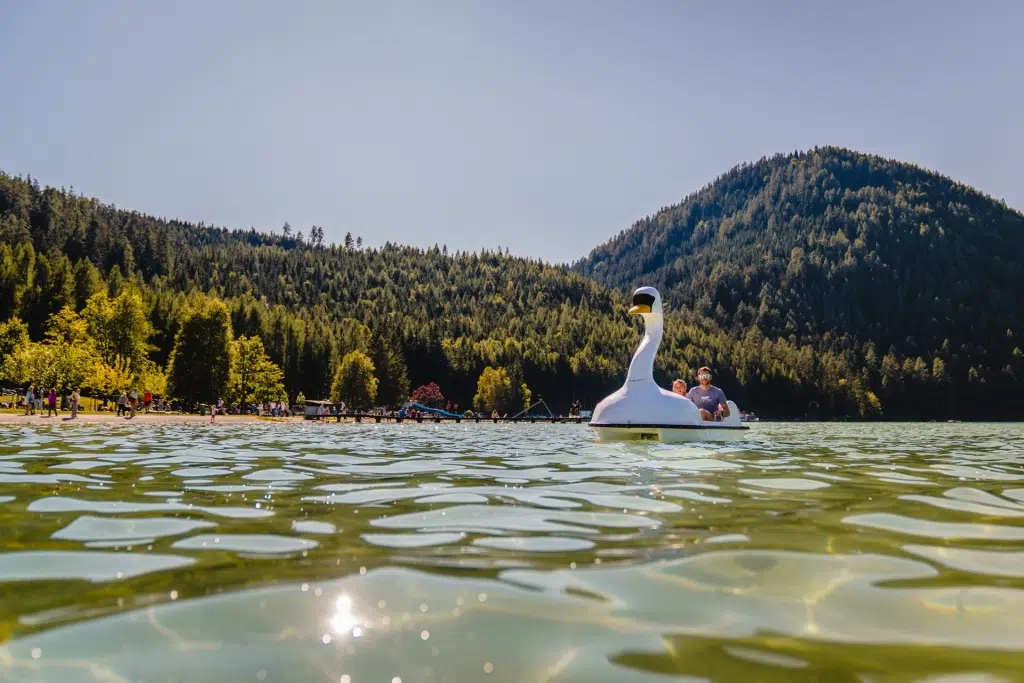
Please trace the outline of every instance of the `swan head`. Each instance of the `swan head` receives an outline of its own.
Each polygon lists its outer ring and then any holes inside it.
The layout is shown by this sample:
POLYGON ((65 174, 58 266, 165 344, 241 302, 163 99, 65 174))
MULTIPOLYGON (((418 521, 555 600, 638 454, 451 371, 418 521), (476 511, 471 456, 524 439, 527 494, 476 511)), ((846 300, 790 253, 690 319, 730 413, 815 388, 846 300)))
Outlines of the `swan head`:
POLYGON ((644 286, 635 290, 632 297, 632 306, 628 312, 631 315, 637 314, 643 316, 645 322, 649 316, 656 315, 660 316, 663 312, 661 295, 656 288, 644 286))

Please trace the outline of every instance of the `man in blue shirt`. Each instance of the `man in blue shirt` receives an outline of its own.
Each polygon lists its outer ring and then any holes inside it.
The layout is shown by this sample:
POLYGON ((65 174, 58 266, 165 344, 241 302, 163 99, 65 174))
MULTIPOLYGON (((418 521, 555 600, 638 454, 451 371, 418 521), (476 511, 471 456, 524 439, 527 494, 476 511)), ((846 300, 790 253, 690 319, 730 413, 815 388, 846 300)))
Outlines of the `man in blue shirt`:
POLYGON ((719 388, 710 384, 711 376, 710 368, 703 366, 698 371, 697 377, 699 385, 690 389, 686 396, 699 408, 703 420, 710 421, 720 418, 728 417, 730 412, 724 392, 719 388))

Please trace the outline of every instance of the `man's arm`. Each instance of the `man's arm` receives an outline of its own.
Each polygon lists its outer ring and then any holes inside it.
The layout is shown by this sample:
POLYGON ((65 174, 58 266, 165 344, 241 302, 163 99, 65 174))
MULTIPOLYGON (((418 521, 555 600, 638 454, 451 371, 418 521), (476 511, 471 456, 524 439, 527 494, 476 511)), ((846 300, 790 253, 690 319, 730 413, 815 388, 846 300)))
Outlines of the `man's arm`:
POLYGON ((719 391, 719 404, 721 416, 724 418, 730 416, 730 411, 724 392, 719 391))

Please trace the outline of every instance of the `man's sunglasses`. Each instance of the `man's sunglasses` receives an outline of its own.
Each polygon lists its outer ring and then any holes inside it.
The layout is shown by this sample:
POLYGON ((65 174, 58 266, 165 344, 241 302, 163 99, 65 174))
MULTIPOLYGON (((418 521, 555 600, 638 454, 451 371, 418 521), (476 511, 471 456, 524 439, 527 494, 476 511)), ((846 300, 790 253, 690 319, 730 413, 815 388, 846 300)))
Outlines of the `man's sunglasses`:
POLYGON ((701 374, 696 377, 699 379, 711 379, 711 375, 709 374, 701 374))

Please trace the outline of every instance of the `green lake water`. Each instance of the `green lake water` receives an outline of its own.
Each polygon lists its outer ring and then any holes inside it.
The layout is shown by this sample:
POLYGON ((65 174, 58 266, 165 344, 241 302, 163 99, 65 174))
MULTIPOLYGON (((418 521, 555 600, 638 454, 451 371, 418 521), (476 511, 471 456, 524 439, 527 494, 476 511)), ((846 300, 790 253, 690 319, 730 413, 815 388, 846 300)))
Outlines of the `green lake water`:
POLYGON ((180 682, 301 681, 340 683, 523 681, 537 682, 776 681, 1024 681, 1024 425, 950 424, 755 424, 746 441, 728 444, 599 444, 585 425, 341 425, 222 424, 177 426, 0 426, 0 681, 180 682))

